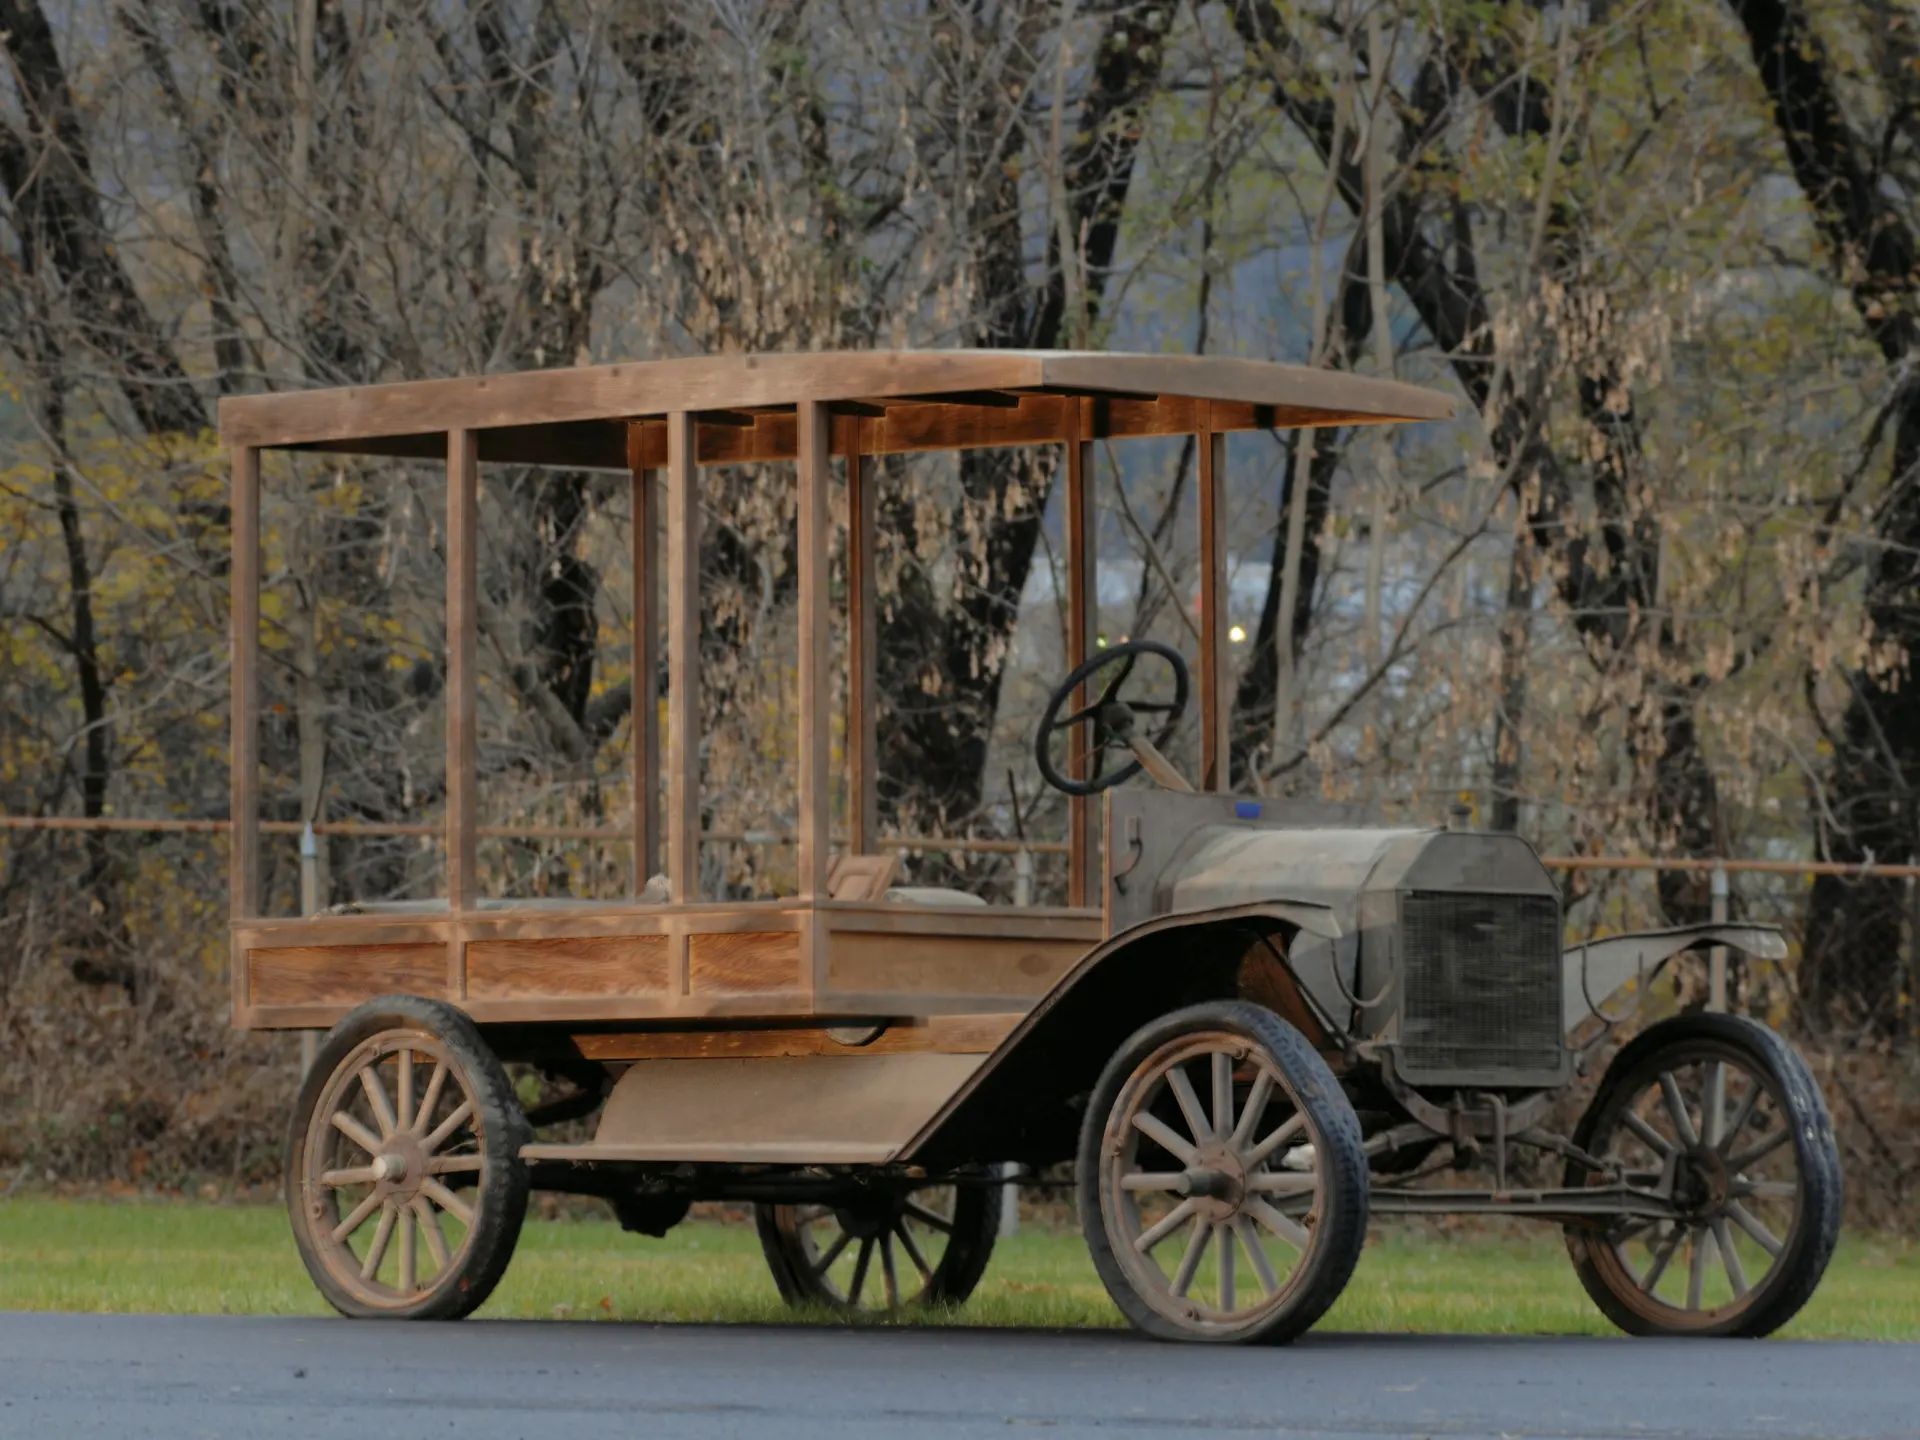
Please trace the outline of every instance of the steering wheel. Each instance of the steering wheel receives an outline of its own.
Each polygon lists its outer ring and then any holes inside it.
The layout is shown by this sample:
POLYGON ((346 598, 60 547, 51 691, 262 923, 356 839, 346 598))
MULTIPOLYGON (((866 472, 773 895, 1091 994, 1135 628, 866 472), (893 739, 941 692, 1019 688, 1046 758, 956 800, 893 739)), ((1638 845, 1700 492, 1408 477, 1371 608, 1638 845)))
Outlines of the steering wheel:
POLYGON ((1102 774, 1103 754, 1112 747, 1131 749, 1137 716, 1145 714, 1165 715, 1157 734, 1147 743, 1156 750, 1167 742, 1182 716, 1188 699, 1190 680, 1188 666, 1178 651, 1157 641, 1131 641, 1107 648, 1077 667, 1051 694, 1037 734, 1036 757, 1041 776, 1053 787, 1071 796, 1088 796, 1119 785, 1143 769, 1143 761, 1136 756, 1118 770, 1102 774), (1157 656, 1173 668, 1175 691, 1172 703, 1143 703, 1124 700, 1119 694, 1142 655, 1157 656), (1093 777, 1083 781, 1064 776, 1052 763, 1050 747, 1054 734, 1085 724, 1094 730, 1089 750, 1093 777), (1067 716, 1059 716, 1081 685, 1101 671, 1117 665, 1119 669, 1091 704, 1067 716))

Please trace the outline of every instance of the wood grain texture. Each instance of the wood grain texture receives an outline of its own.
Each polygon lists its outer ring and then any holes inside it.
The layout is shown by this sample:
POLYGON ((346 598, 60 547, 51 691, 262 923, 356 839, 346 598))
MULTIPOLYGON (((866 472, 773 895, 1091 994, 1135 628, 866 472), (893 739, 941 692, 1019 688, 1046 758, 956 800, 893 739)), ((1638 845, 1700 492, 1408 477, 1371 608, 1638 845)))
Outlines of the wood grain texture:
POLYGON ((1202 773, 1199 789, 1222 792, 1229 790, 1229 715, 1231 698, 1227 690, 1228 540, 1226 533, 1226 437, 1208 428, 1197 431, 1199 548, 1201 577, 1199 667, 1202 773))
POLYGON ((633 804, 633 888, 636 896, 660 867, 659 787, 660 771, 658 674, 661 584, 658 535, 661 520, 657 473, 651 469, 634 469, 631 479, 631 519, 632 621, 634 669, 630 725, 633 804))
POLYGON ((698 681, 699 594, 698 565, 701 522, 697 471, 693 454, 693 417, 681 412, 669 417, 666 522, 667 615, 669 684, 667 726, 667 868, 673 901, 684 903, 697 899, 700 767, 698 681))
MULTIPOLYGON (((1079 426, 1080 398, 1028 392, 1015 409, 924 403, 884 406, 878 419, 836 414, 832 419, 830 449, 835 456, 877 456, 973 448, 996 448, 1061 442, 1079 426)), ((1350 411, 1206 401, 1180 395, 1150 399, 1099 396, 1088 405, 1088 439, 1142 438, 1193 433, 1201 411, 1211 407, 1213 428, 1220 431, 1268 430, 1364 423, 1370 418, 1350 411)), ((791 411, 757 412, 750 426, 697 424, 695 448, 700 465, 723 465, 794 460, 798 455, 797 420, 791 411)), ((664 466, 667 442, 665 421, 634 421, 627 457, 643 466, 664 466)))
POLYGON ((761 992, 793 990, 801 987, 801 939, 797 932, 750 932, 698 933, 688 936, 688 980, 690 994, 761 992))
POLYGON ((936 935, 896 936, 838 932, 831 935, 827 971, 830 992, 895 993, 907 1003, 918 994, 1017 996, 1040 996, 1085 955, 1087 947, 1078 941, 936 935))
POLYGON ((403 993, 443 999, 447 993, 447 946, 435 944, 348 945, 253 948, 246 952, 249 1002, 256 1007, 336 1003, 349 1008, 377 995, 403 993))
POLYGON ((832 813, 831 754, 831 633, 829 555, 829 417, 820 403, 808 402, 800 406, 797 478, 798 651, 799 692, 797 869, 799 894, 805 901, 828 894, 829 843, 832 813))
MULTIPOLYGON (((234 826, 229 843, 230 918, 243 921, 258 912, 260 892, 259 820, 257 795, 259 746, 258 708, 259 696, 260 467, 258 450, 237 447, 231 455, 230 664, 230 812, 234 826)), ((237 1023, 247 1003, 247 978, 238 939, 229 943, 229 1002, 237 1023)))
MULTIPOLYGON (((623 420, 599 420, 499 426, 477 431, 480 461, 485 464, 533 464, 604 470, 630 470, 626 458, 630 442, 629 425, 623 420)), ((324 439, 285 447, 316 453, 342 453, 419 460, 445 460, 447 448, 447 432, 435 431, 412 434, 389 434, 376 437, 324 439)))
POLYGON ((798 1026, 767 1029, 730 1028, 693 1031, 645 1031, 622 1034, 591 1033, 572 1037, 581 1054, 592 1061, 611 1061, 658 1058, 766 1057, 796 1055, 869 1056, 912 1053, 984 1054, 993 1051, 1023 1016, 1024 1011, 1003 1014, 938 1016, 920 1022, 891 1025, 869 1044, 852 1048, 833 1039, 825 1028, 798 1026))
MULTIPOLYGON (((879 419, 868 440, 856 444, 855 415, 835 413, 831 446, 833 455, 873 455, 1049 443, 1061 439, 1061 416, 1077 402, 1064 395, 1028 392, 1015 413, 962 404, 866 405, 862 402, 829 402, 877 411, 879 419)), ((659 420, 606 420, 501 426, 477 431, 481 463, 541 464, 566 468, 630 471, 633 467, 660 468, 666 464, 666 426, 659 420)), ((700 464, 735 464, 791 460, 797 455, 796 425, 791 409, 753 413, 750 426, 697 423, 696 453, 700 464)), ((1100 397, 1092 438, 1119 439, 1191 433, 1193 407, 1210 402, 1178 395, 1155 398, 1100 397)), ((1343 408, 1212 401, 1216 431, 1269 430, 1380 423, 1383 416, 1343 408)), ((444 432, 320 440, 286 447, 308 451, 409 459, 444 460, 447 449, 444 432)))
MULTIPOLYGON (((1067 670, 1071 672, 1085 662, 1093 650, 1097 625, 1097 516, 1094 502, 1093 445, 1076 438, 1068 442, 1065 535, 1067 554, 1067 670)), ((1091 813, 1088 796, 1071 796, 1068 800, 1068 832, 1069 854, 1068 903, 1075 907, 1088 905, 1092 894, 1091 813)), ((1089 727, 1077 724, 1069 732, 1069 778, 1087 779, 1089 760, 1089 727)), ((1090 688, 1083 685, 1069 703, 1076 712, 1089 702, 1090 688)))
POLYGON ((900 866, 900 857, 895 851, 877 855, 853 853, 840 855, 834 861, 829 874, 829 893, 833 900, 857 902, 883 902, 886 890, 893 882, 900 866))
POLYGON ((449 900, 456 912, 473 908, 477 894, 477 637, 478 461, 474 432, 462 430, 449 433, 446 472, 446 630, 445 747, 446 813, 445 862, 449 900))
POLYGON ((878 638, 877 553, 877 475, 874 461, 856 452, 847 462, 848 494, 847 588, 848 638, 846 741, 848 786, 849 851, 856 855, 871 853, 878 832, 877 717, 876 686, 878 638))
POLYGON ((474 1000, 619 996, 668 993, 668 936, 658 934, 616 937, 470 941, 466 951, 467 995, 474 1000))
POLYGON ((1072 941, 1088 947, 1103 938, 1100 910, 1059 907, 1026 907, 972 906, 947 908, 886 902, 855 904, 832 903, 819 907, 831 931, 902 935, 920 934, 1005 939, 1038 939, 1072 941))
POLYGON ((230 445, 283 445, 364 437, 416 436, 429 431, 608 420, 690 411, 838 400, 875 401, 892 396, 1047 387, 1151 396, 1181 395, 1256 404, 1348 412, 1374 420, 1451 418, 1452 398, 1397 382, 1265 362, 1211 357, 1006 351, 857 352, 699 357, 270 395, 227 397, 220 404, 221 433, 230 445))

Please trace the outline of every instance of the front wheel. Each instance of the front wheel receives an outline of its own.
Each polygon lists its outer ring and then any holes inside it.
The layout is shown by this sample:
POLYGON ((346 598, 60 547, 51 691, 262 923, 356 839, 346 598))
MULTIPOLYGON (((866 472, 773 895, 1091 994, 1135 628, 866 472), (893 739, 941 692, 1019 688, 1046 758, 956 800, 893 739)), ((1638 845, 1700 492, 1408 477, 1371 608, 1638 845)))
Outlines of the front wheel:
MULTIPOLYGON (((1789 1321, 1814 1292, 1837 1242, 1842 1206, 1842 1177, 1831 1121, 1817 1086, 1800 1057, 1772 1030, 1743 1016, 1694 1013, 1651 1026, 1617 1055, 1574 1135, 1575 1144, 1637 1186, 1664 1194, 1677 1212, 1674 1219, 1620 1221, 1604 1228, 1569 1227, 1565 1235, 1576 1272, 1597 1307, 1631 1335, 1765 1336, 1789 1321)), ((1568 1187, 1605 1183, 1609 1176, 1573 1160, 1564 1179, 1568 1187)))
POLYGON ((505 1270, 523 1223, 529 1178, 518 1152, 528 1135, 525 1119, 503 1068, 466 1015, 441 1001, 392 995, 367 1002, 348 1015, 327 1037, 301 1089, 287 1142, 287 1198, 296 1243, 313 1281, 330 1304, 348 1317, 462 1318, 484 1302, 505 1270))
POLYGON ((1078 1188, 1083 1228, 1096 1269, 1113 1300, 1136 1327, 1160 1339, 1284 1343, 1315 1324, 1340 1294, 1359 1259, 1368 1219, 1368 1166, 1357 1116, 1323 1060, 1298 1031, 1265 1008, 1238 1001, 1203 1004, 1165 1016, 1133 1035, 1110 1060, 1091 1098, 1078 1151, 1078 1188))

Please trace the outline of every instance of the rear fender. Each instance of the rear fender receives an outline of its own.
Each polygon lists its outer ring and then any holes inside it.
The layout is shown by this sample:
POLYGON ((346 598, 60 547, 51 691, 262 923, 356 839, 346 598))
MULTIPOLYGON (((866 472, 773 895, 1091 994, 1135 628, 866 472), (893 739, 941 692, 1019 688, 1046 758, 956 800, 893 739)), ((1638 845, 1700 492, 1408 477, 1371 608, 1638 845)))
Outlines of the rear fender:
POLYGON ((1279 958, 1302 931, 1336 940, 1342 932, 1330 909, 1320 904, 1274 901, 1155 917, 1114 937, 1079 961, 902 1150, 899 1159, 940 1167, 975 1161, 1017 1161, 1044 1165, 1072 1157, 1086 1096, 1112 1054, 1127 1037, 1158 1015, 1208 1000, 1248 997, 1277 1011, 1324 1049, 1334 1045, 1330 1021, 1290 977, 1279 958))

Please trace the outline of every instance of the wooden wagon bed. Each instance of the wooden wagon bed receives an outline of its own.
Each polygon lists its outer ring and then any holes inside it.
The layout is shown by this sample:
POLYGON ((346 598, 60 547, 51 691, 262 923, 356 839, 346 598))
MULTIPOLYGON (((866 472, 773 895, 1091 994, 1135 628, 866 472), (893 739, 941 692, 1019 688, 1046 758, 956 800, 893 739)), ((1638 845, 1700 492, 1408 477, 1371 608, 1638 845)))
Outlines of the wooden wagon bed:
POLYGON ((874 487, 866 457, 898 452, 1041 444, 1065 446, 1070 666, 1092 646, 1094 577, 1089 447, 1100 439, 1187 434, 1198 436, 1202 607, 1199 678, 1204 789, 1226 788, 1224 438, 1230 431, 1447 418, 1446 400, 1410 386, 1246 360, 1011 351, 813 354, 699 358, 225 399, 220 423, 233 460, 232 1015, 240 1027, 326 1027, 369 996, 401 991, 450 1001, 482 1023, 589 1026, 578 1041, 623 1058, 673 1054, 673 1031, 710 1030, 704 1054, 786 1054, 831 1045, 822 1026, 835 1018, 876 1017, 896 1023, 877 1055, 904 1049, 982 1053, 1108 931, 1104 887, 1090 874, 1092 814, 1085 799, 1070 802, 1068 907, 911 906, 829 899, 830 719, 827 472, 833 456, 846 456, 849 491, 848 853, 874 851, 874 487), (260 914, 259 778, 260 453, 269 449, 445 460, 447 475, 446 910, 269 918, 260 914), (482 899, 476 886, 476 549, 478 466, 485 461, 620 470, 632 474, 635 595, 634 895, 660 869, 671 899, 559 905, 482 899), (698 647, 698 466, 772 460, 796 461, 799 507, 798 890, 792 898, 720 905, 697 900, 699 722, 694 685, 669 685, 665 727, 657 726, 655 635, 663 614, 669 675, 694 674, 698 647))

